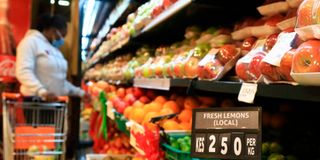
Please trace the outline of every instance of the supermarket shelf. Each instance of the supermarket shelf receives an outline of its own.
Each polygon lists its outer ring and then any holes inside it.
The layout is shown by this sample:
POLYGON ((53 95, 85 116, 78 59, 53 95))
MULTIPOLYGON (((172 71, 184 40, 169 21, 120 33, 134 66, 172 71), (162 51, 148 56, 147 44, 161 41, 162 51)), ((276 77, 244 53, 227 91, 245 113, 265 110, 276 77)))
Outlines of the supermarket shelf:
MULTIPOLYGON (((316 102, 320 102, 320 87, 314 86, 295 86, 284 84, 274 84, 270 85, 264 84, 258 84, 258 88, 257 91, 256 96, 262 97, 277 98, 294 100, 311 101, 316 102)), ((213 92, 217 93, 238 94, 240 90, 242 84, 241 82, 221 81, 207 81, 195 80, 193 81, 189 79, 170 79, 170 87, 193 87, 193 89, 203 91, 213 92), (192 82, 192 86, 191 83, 192 82)), ((161 89, 162 86, 161 81, 164 79, 144 79, 144 82, 138 86, 142 88, 146 88, 161 89), (150 85, 150 81, 153 81, 154 86, 150 85)))
POLYGON ((207 27, 217 25, 216 21, 220 24, 231 24, 238 20, 242 17, 248 15, 253 15, 258 14, 255 7, 262 4, 262 0, 247 0, 243 1, 225 0, 179 0, 169 8, 163 12, 154 19, 146 26, 142 30, 142 31, 135 36, 129 39, 128 43, 116 49, 96 62, 92 64, 89 68, 93 67, 95 64, 102 63, 111 59, 113 59, 109 57, 115 57, 113 52, 116 52, 118 54, 126 50, 131 48, 131 51, 133 51, 132 46, 135 45, 141 46, 143 44, 153 44, 151 45, 169 44, 183 39, 184 30, 188 26, 196 24, 207 27), (244 7, 237 7, 237 5, 229 5, 231 4, 240 4, 244 7), (211 16, 208 20, 208 13, 211 16), (232 9, 232 12, 228 11, 232 9), (238 13, 240 14, 233 14, 238 13))
POLYGON ((175 14, 179 11, 186 7, 193 2, 191 1, 193 0, 179 0, 169 8, 158 16, 153 20, 146 26, 144 28, 141 32, 141 34, 150 30, 161 23, 162 23, 167 19, 175 14))

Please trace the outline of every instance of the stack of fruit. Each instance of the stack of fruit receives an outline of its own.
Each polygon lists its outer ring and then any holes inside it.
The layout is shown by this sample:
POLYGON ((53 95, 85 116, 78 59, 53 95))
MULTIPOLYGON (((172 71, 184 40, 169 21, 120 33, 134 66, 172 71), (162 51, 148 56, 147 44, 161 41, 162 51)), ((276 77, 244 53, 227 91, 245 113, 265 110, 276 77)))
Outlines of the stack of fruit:
POLYGON ((186 136, 177 138, 172 137, 172 135, 169 139, 171 148, 172 147, 175 148, 184 152, 190 152, 191 148, 191 136, 187 136, 189 135, 186 136))
POLYGON ((235 45, 231 44, 232 42, 229 30, 224 28, 219 29, 212 27, 202 32, 199 28, 193 26, 186 29, 185 38, 182 42, 178 42, 166 47, 162 46, 156 49, 156 57, 152 57, 142 66, 135 69, 135 78, 159 78, 163 77, 176 78, 193 78, 210 79, 210 80, 219 78, 218 75, 231 69, 239 56, 239 52, 235 45), (210 51, 211 47, 216 49, 210 51), (207 53, 210 53, 207 57, 207 53))
POLYGON ((133 155, 135 154, 135 150, 133 149, 129 143, 129 137, 122 133, 118 134, 115 134, 115 136, 110 138, 113 138, 107 142, 103 147, 103 149, 98 153, 111 154, 119 154, 123 155, 124 154, 133 155))
POLYGON ((298 160, 298 158, 292 155, 283 156, 285 155, 283 154, 282 153, 283 147, 278 143, 276 142, 264 142, 262 145, 262 160, 298 160))
POLYGON ((112 28, 110 32, 106 36, 107 40, 101 44, 101 45, 97 51, 94 55, 89 61, 88 63, 91 64, 96 60, 97 60, 116 50, 120 48, 128 42, 131 36, 134 36, 140 32, 147 24, 151 22, 151 20, 158 16, 160 14, 165 10, 169 8, 172 4, 173 4, 178 0, 150 0, 150 1, 142 5, 138 8, 136 12, 129 14, 127 18, 127 22, 121 26, 116 28, 112 28))
POLYGON ((124 76, 126 81, 131 80, 134 76, 135 69, 143 64, 148 60, 151 55, 153 51, 150 48, 146 47, 142 47, 136 51, 136 56, 131 59, 122 69, 124 76))

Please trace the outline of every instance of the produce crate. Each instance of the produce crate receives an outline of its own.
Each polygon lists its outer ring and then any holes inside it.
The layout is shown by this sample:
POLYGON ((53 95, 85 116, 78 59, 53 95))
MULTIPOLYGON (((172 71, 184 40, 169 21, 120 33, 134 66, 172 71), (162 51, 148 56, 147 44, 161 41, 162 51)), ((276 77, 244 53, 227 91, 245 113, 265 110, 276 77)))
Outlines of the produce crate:
POLYGON ((130 160, 132 159, 132 155, 120 155, 104 154, 87 154, 86 156, 86 160, 130 160))
POLYGON ((128 122, 128 121, 123 115, 118 112, 114 110, 115 120, 117 126, 119 130, 128 135, 130 135, 130 131, 128 130, 126 126, 126 122, 128 122))

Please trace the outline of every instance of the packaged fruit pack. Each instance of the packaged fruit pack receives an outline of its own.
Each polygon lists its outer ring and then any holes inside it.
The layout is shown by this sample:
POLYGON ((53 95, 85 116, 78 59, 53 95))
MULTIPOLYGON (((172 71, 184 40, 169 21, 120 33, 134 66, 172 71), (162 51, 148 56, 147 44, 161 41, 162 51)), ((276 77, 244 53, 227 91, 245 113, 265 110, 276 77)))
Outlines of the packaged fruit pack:
POLYGON ((301 44, 297 49, 293 57, 293 59, 292 70, 291 75, 294 80, 300 84, 305 85, 314 85, 319 86, 320 84, 320 40, 308 40, 301 44))
POLYGON ((283 83, 296 84, 290 75, 291 71, 292 62, 293 56, 295 52, 295 48, 299 41, 297 34, 292 30, 288 32, 284 32, 280 33, 275 44, 262 60, 262 61, 259 65, 259 67, 260 71, 263 76, 266 83, 283 83))
POLYGON ((320 31, 320 24, 319 26, 320 20, 320 0, 304 0, 301 4, 298 9, 297 16, 297 22, 295 31, 297 32, 302 40, 315 39, 313 38, 320 39, 320 34, 319 29, 320 31))
POLYGON ((265 57, 266 53, 265 47, 266 41, 266 39, 258 39, 255 45, 251 51, 249 52, 243 57, 238 60, 236 64, 236 68, 235 68, 237 76, 242 80, 245 81, 258 82, 262 80, 261 73, 259 69, 259 66, 263 58, 265 57))
POLYGON ((232 44, 227 44, 220 47, 222 48, 216 49, 214 48, 210 50, 208 54, 199 62, 198 69, 199 79, 202 80, 218 80, 234 66, 236 62, 239 58, 241 54, 240 49, 236 48, 236 46, 232 44))

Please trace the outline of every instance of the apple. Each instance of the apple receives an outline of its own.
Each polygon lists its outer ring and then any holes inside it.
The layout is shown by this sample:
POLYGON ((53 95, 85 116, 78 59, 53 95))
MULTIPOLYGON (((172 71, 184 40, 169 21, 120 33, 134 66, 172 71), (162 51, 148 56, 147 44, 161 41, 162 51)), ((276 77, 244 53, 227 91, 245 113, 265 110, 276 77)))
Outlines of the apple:
POLYGON ((240 63, 242 62, 236 64, 235 72, 236 70, 236 75, 241 79, 245 81, 249 80, 248 68, 248 64, 246 63, 240 63))
POLYGON ((136 69, 135 67, 134 73, 135 77, 139 78, 140 77, 142 76, 142 71, 141 67, 137 67, 136 69))
POLYGON ((283 78, 288 81, 294 81, 291 76, 290 73, 291 73, 293 57, 296 51, 296 49, 293 49, 289 50, 289 51, 285 53, 280 62, 280 67, 279 71, 283 78))
POLYGON ((178 0, 163 0, 163 7, 166 9, 176 2, 178 0))
POLYGON ((252 80, 258 80, 261 75, 261 73, 259 67, 260 63, 265 56, 265 53, 263 52, 258 52, 252 59, 248 66, 248 69, 249 73, 252 78, 252 80))
POLYGON ((203 79, 215 79, 221 71, 222 71, 223 67, 221 63, 218 59, 215 59, 211 61, 202 66, 198 66, 199 77, 203 79))
POLYGON ((163 12, 164 11, 164 7, 163 6, 159 4, 159 5, 156 6, 152 11, 151 15, 153 18, 157 16, 163 12))
POLYGON ((116 91, 118 92, 116 93, 119 98, 124 98, 126 94, 126 92, 124 88, 120 88, 116 91))
POLYGON ((320 41, 318 40, 308 40, 300 45, 293 57, 293 72, 298 73, 318 72, 320 72, 320 41))
POLYGON ((130 87, 126 89, 126 94, 132 94, 133 93, 133 89, 134 88, 130 87))
POLYGON ((217 52, 217 57, 220 62, 224 65, 235 57, 237 53, 237 49, 235 45, 231 44, 227 44, 225 45, 224 45, 220 48, 218 54, 217 52))
POLYGON ((184 74, 184 63, 182 62, 177 62, 179 63, 175 63, 173 66, 173 70, 174 76, 178 78, 182 78, 184 74))
POLYGON ((279 33, 274 33, 276 34, 272 34, 268 36, 264 45, 264 50, 267 52, 269 52, 273 47, 277 41, 279 33))
POLYGON ((266 62, 263 62, 263 61, 259 64, 259 68, 262 75, 263 74, 265 78, 269 79, 267 80, 276 81, 280 81, 281 79, 280 72, 279 74, 278 67, 276 66, 274 66, 266 62))
POLYGON ((186 62, 184 66, 185 76, 188 78, 194 78, 198 76, 198 67, 199 59, 195 57, 190 57, 187 62, 186 62))
POLYGON ((127 94, 124 98, 124 101, 130 105, 132 105, 136 100, 135 96, 131 93, 127 94))
POLYGON ((163 66, 159 64, 157 64, 154 68, 154 70, 155 76, 159 77, 163 77, 163 66))
POLYGON ((150 101, 150 99, 146 96, 141 96, 139 99, 139 101, 145 104, 149 103, 150 101))
POLYGON ((302 27, 314 24, 313 14, 313 10, 314 2, 316 2, 316 0, 304 0, 300 5, 297 12, 297 27, 302 27))
POLYGON ((265 25, 272 26, 272 27, 276 27, 277 24, 283 20, 284 20, 284 18, 281 14, 277 14, 277 15, 272 16, 267 19, 266 20, 265 25))
POLYGON ((254 37, 248 37, 250 38, 246 38, 243 42, 241 46, 241 50, 243 51, 247 51, 247 52, 251 50, 254 45, 256 41, 256 38, 254 37))
POLYGON ((133 88, 133 95, 137 98, 141 97, 144 93, 144 90, 140 88, 134 87, 133 88))
POLYGON ((125 109, 128 105, 127 103, 123 101, 119 101, 117 105, 117 106, 116 110, 120 113, 123 114, 123 113, 125 109))
POLYGON ((148 78, 152 77, 152 71, 150 67, 151 66, 144 66, 142 69, 142 75, 144 78, 148 78))

